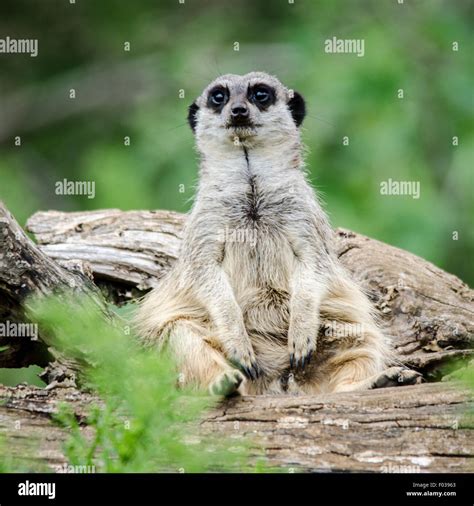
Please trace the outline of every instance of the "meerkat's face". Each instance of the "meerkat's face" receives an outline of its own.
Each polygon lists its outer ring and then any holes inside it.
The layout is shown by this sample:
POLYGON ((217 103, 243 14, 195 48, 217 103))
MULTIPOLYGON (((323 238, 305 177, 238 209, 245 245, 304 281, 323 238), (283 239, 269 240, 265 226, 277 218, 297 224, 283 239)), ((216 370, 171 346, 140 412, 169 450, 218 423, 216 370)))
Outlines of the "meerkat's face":
POLYGON ((201 95, 189 108, 188 121, 196 136, 198 147, 205 149, 206 145, 226 144, 231 143, 235 145, 243 144, 249 147, 265 143, 278 143, 287 138, 293 138, 305 116, 305 104, 301 95, 284 87, 278 79, 263 72, 253 72, 242 76, 230 74, 221 76, 207 86, 201 95))

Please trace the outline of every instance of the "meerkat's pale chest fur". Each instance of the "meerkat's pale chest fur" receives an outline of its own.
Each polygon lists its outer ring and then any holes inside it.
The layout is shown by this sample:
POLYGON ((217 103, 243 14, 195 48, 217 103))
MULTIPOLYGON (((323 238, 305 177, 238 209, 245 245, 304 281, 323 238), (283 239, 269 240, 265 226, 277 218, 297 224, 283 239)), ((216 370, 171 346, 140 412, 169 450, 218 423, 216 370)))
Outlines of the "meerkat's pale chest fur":
POLYGON ((176 357, 183 383, 209 388, 214 393, 229 394, 237 390, 242 393, 326 392, 356 390, 389 384, 393 381, 411 382, 417 376, 398 367, 387 368, 391 361, 389 342, 376 325, 368 299, 341 266, 332 248, 332 230, 314 192, 305 177, 299 128, 305 112, 304 99, 283 86, 277 79, 264 73, 255 72, 244 76, 225 75, 212 82, 190 108, 189 121, 195 133, 201 160, 199 185, 194 205, 187 221, 180 257, 158 287, 145 298, 137 317, 139 332, 148 343, 167 346, 176 357))

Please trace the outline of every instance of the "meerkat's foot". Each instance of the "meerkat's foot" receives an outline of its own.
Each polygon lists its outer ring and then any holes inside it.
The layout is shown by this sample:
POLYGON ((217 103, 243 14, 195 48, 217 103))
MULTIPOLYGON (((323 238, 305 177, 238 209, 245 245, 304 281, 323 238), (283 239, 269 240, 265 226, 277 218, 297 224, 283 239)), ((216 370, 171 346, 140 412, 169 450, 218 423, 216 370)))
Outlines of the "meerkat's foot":
POLYGON ((388 369, 379 374, 374 380, 372 384, 372 388, 381 388, 417 384, 422 382, 422 375, 416 371, 403 367, 395 366, 388 369))
POLYGON ((209 387, 209 392, 213 395, 225 396, 229 396, 237 392, 239 387, 245 379, 244 375, 240 371, 236 369, 230 369, 222 373, 213 381, 209 387))
POLYGON ((313 354, 316 348, 316 338, 309 336, 305 336, 298 339, 293 340, 290 342, 288 344, 290 356, 290 367, 296 371, 300 370, 304 370, 305 366, 309 364, 311 360, 313 354))

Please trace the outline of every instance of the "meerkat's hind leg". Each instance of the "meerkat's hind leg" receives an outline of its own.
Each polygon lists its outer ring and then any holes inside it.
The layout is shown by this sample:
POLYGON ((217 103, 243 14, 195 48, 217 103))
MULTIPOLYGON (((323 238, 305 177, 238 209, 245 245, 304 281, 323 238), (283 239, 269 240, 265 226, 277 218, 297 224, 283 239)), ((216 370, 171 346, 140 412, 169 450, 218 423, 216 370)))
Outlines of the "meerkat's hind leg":
MULTIPOLYGON (((421 383, 423 375, 413 370, 398 366, 393 366, 379 373, 374 374, 362 380, 341 380, 337 377, 333 379, 334 385, 332 392, 343 392, 358 391, 379 388, 393 387, 407 385, 412 385, 421 383)), ((345 372, 343 369, 342 371, 343 375, 345 372)))
POLYGON ((416 371, 402 366, 393 366, 383 371, 374 378, 373 377, 370 388, 381 388, 417 384, 422 382, 422 375, 416 371))
POLYGON ((213 395, 230 395, 238 390, 243 385, 245 378, 241 372, 230 365, 221 353, 206 341, 209 331, 205 326, 197 322, 186 320, 179 320, 170 325, 168 331, 167 348, 176 359, 180 374, 180 384, 206 389, 213 395))

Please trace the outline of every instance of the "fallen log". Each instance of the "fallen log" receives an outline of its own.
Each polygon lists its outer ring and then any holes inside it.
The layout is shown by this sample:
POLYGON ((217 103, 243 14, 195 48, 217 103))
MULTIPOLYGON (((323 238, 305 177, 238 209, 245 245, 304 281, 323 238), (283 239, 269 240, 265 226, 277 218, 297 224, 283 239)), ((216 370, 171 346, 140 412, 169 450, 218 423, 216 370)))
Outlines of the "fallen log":
POLYGON ((24 232, 4 205, 0 201, 0 322, 4 324, 0 337, 0 367, 26 367, 32 364, 47 366, 56 356, 46 336, 38 336, 37 332, 27 332, 23 335, 12 334, 8 331, 8 327, 18 328, 18 323, 26 320, 24 315, 28 304, 28 297, 33 294, 40 296, 55 292, 59 295, 66 290, 70 292, 91 297, 106 314, 107 310, 97 287, 79 268, 65 269, 40 250, 24 232))
MULTIPOLYGON (((202 433, 230 439, 233 445, 245 440, 250 442, 251 462, 255 462, 264 451, 269 466, 281 467, 290 471, 335 472, 473 472, 474 443, 473 432, 474 424, 472 394, 457 385, 427 384, 351 393, 314 396, 283 397, 267 396, 236 398, 225 401, 216 409, 205 415, 200 427, 202 433)), ((98 401, 93 395, 68 388, 56 388, 49 390, 24 386, 10 388, 0 387, 0 428, 0 434, 6 435, 10 454, 29 469, 49 469, 55 471, 68 464, 62 447, 69 434, 51 421, 61 402, 67 402, 80 421, 87 414, 90 404, 98 401)), ((92 435, 90 427, 84 427, 84 435, 92 435)))

